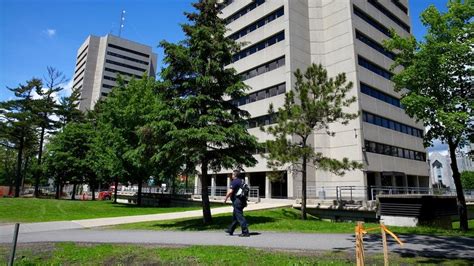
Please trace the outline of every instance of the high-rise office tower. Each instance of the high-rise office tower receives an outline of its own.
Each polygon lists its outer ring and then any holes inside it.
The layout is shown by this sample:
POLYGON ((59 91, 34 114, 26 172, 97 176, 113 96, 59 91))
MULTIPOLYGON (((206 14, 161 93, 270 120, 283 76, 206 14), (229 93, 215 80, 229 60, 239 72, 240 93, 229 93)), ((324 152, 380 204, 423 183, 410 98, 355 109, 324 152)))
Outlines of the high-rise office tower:
POLYGON ((153 53, 151 47, 111 35, 110 34, 103 37, 99 37, 90 35, 78 50, 75 71, 73 81, 73 88, 79 88, 81 92, 81 101, 79 106, 80 110, 90 110, 101 97, 106 97, 110 91, 116 84, 117 75, 119 74, 127 81, 133 77, 141 78, 145 72, 150 76, 155 77, 157 55, 153 53))
MULTIPOLYGON (((310 141, 317 151, 336 159, 347 157, 365 164, 363 169, 347 172, 345 176, 337 176, 328 172, 308 168, 308 190, 313 195, 322 190, 329 196, 335 196, 337 186, 354 186, 359 197, 370 199, 373 187, 428 187, 430 182, 425 150, 422 139, 424 130, 423 125, 410 118, 400 104, 401 93, 395 92, 391 78, 393 74, 390 70, 395 54, 383 48, 382 42, 390 37, 390 28, 403 36, 409 36, 411 31, 407 0, 245 0, 233 1, 224 1, 221 16, 225 21, 229 30, 228 36, 245 44, 240 52, 235 55, 232 65, 251 88, 247 97, 233 101, 243 109, 249 111, 252 117, 249 121, 249 132, 263 142, 270 137, 259 130, 259 126, 271 124, 273 120, 267 115, 269 103, 273 103, 276 109, 284 104, 284 93, 292 89, 295 82, 294 72, 299 68, 304 71, 311 63, 321 63, 328 71, 329 77, 344 72, 355 85, 347 97, 356 96, 358 100, 345 111, 360 113, 360 117, 346 125, 332 124, 330 129, 336 133, 334 137, 316 131, 310 141)), ((246 177, 252 186, 259 186, 261 196, 290 198, 299 197, 301 188, 301 176, 286 168, 281 169, 284 175, 283 180, 271 182, 267 174, 266 160, 259 155, 255 155, 259 162, 256 166, 246 169, 246 177)), ((212 185, 225 185, 228 172, 222 172, 214 176, 212 185)))

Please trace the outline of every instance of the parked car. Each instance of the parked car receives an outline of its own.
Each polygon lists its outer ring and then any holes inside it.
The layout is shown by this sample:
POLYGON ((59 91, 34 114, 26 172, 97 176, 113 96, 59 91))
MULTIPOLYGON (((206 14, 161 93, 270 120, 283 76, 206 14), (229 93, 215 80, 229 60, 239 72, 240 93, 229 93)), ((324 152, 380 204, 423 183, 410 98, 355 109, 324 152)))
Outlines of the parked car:
POLYGON ((98 193, 98 199, 101 200, 111 200, 112 196, 110 191, 102 191, 98 193))

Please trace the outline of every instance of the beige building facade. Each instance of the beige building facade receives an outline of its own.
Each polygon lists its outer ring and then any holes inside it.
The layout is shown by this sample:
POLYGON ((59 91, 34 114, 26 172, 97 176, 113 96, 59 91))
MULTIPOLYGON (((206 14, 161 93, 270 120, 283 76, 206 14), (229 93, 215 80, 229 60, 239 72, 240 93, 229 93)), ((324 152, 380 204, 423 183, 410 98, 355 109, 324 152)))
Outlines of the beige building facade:
POLYGON ((90 35, 80 47, 77 54, 75 71, 73 81, 73 88, 78 88, 81 92, 80 110, 84 111, 93 109, 96 102, 101 98, 107 96, 110 91, 116 84, 117 75, 120 75, 126 82, 133 77, 140 78, 146 73, 150 76, 155 77, 157 56, 152 50, 150 46, 145 45, 110 35, 99 37, 90 35))
MULTIPOLYGON (((407 0, 240 0, 236 1, 225 1, 221 15, 226 21, 230 37, 245 44, 239 54, 235 55, 232 65, 251 88, 248 96, 233 101, 242 109, 249 111, 252 117, 249 121, 248 131, 263 142, 271 137, 261 132, 259 126, 273 123, 267 113, 270 102, 276 109, 284 104, 284 94, 293 88, 295 81, 293 74, 298 68, 304 70, 312 63, 321 63, 328 71, 330 77, 344 72, 354 86, 348 97, 356 96, 358 101, 345 111, 361 113, 360 117, 346 125, 334 124, 330 129, 336 133, 333 138, 321 132, 315 132, 310 143, 318 151, 329 157, 340 159, 344 157, 363 163, 364 169, 348 172, 342 177, 323 171, 308 168, 308 195, 315 197, 324 195, 330 198, 349 190, 356 197, 370 200, 377 189, 388 187, 430 187, 429 170, 422 138, 424 130, 422 125, 406 115, 399 101, 401 94, 394 91, 390 78, 393 74, 390 70, 394 54, 383 49, 382 42, 390 37, 389 30, 393 28, 401 36, 409 36, 411 31, 407 0)), ((301 194, 301 176, 289 167, 280 169, 284 174, 284 180, 272 182, 268 176, 267 162, 261 155, 255 154, 259 164, 245 169, 247 182, 252 186, 258 186, 261 198, 298 198, 301 194)), ((214 174, 210 186, 225 186, 228 182, 229 170, 214 174)))

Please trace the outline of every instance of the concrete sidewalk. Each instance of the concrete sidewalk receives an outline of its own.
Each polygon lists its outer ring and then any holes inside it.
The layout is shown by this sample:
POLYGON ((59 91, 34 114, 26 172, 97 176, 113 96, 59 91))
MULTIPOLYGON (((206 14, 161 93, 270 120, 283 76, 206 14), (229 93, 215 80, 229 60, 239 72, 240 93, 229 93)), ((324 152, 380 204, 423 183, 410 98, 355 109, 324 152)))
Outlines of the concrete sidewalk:
MULTIPOLYGON (((271 249, 327 251, 339 251, 354 252, 354 234, 318 234, 296 233, 252 232, 250 238, 243 238, 236 236, 229 236, 221 231, 202 231, 198 232, 174 231, 113 230, 96 230, 73 229, 68 230, 28 233, 21 233, 18 239, 19 243, 56 242, 113 243, 125 243, 167 245, 204 245, 237 246, 271 249)), ((474 259, 474 239, 465 237, 418 236, 412 235, 400 235, 401 240, 405 243, 402 247, 389 238, 389 251, 408 256, 436 257, 474 259)), ((364 248, 366 252, 373 252, 382 253, 381 235, 369 235, 364 238, 364 248)), ((7 237, 0 237, 0 243, 10 243, 12 236, 7 237)))
MULTIPOLYGON (((168 213, 131 216, 90 219, 65 221, 34 223, 22 223, 20 226, 20 233, 29 233, 51 231, 74 229, 89 228, 122 224, 155 221, 161 221, 178 219, 202 217, 202 210, 195 210, 191 211, 168 213)), ((287 202, 262 202, 255 204, 249 204, 245 211, 261 210, 291 206, 291 203, 287 202)), ((0 226, 0 237, 4 236, 11 235, 14 229, 14 224, 8 225, 0 226)), ((232 213, 232 206, 225 207, 213 208, 212 207, 211 212, 214 216, 218 214, 232 213)))

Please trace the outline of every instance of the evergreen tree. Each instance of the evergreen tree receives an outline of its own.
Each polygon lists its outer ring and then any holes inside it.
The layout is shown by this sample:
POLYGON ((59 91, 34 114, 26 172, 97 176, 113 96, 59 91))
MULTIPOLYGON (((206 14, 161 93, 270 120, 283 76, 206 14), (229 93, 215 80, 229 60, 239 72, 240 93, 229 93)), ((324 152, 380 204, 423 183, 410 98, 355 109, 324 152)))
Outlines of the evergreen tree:
POLYGON ((25 150, 35 143, 36 139, 35 128, 39 121, 35 111, 35 101, 33 98, 33 92, 43 87, 41 80, 33 78, 24 85, 20 84, 17 88, 9 88, 9 90, 13 92, 18 99, 11 100, 0 103, 0 114, 1 120, 0 135, 0 139, 6 140, 3 145, 17 149, 17 159, 15 187, 15 197, 19 197, 21 184, 23 175, 23 162, 25 150))
MULTIPOLYGON (((398 66, 404 67, 401 71, 393 76, 396 90, 403 91, 402 103, 408 115, 422 121, 427 129, 424 136, 425 146, 430 145, 434 139, 439 139, 448 144, 451 158, 456 158, 456 149, 461 148, 473 133, 474 101, 473 89, 474 65, 474 30, 473 23, 474 7, 471 1, 462 1, 458 0, 448 2, 448 9, 447 13, 441 13, 433 6, 428 7, 421 15, 421 21, 428 30, 423 40, 418 42, 414 37, 402 38, 393 31, 393 38, 385 43, 388 49, 399 52, 392 69, 398 66)), ((450 162, 457 194, 460 219, 460 228, 464 231, 468 230, 467 210, 460 173, 455 159, 450 162)))
POLYGON ((330 123, 339 123, 346 124, 359 115, 346 113, 342 110, 356 101, 355 97, 346 98, 346 94, 351 90, 353 83, 347 81, 344 73, 339 74, 334 78, 329 78, 325 69, 321 65, 311 64, 304 74, 298 69, 294 74, 296 79, 295 87, 285 95, 285 104, 275 112, 272 104, 268 113, 275 117, 277 124, 260 129, 274 136, 274 140, 267 141, 268 155, 268 166, 274 169, 289 164, 297 171, 302 173, 302 201, 301 205, 302 219, 306 219, 306 199, 307 167, 309 163, 315 169, 327 170, 338 175, 343 175, 345 170, 351 170, 362 167, 358 162, 344 158, 342 161, 326 157, 321 153, 315 151, 317 143, 312 146, 308 139, 317 131, 323 130, 332 137, 336 134, 330 130, 330 123))
POLYGON ((76 88, 73 88, 71 93, 69 96, 61 97, 59 101, 59 104, 57 112, 61 126, 64 127, 67 123, 72 122, 79 122, 84 119, 84 115, 79 109, 79 103, 81 99, 80 96, 80 89, 76 88))
POLYGON ((209 169, 217 171, 223 167, 230 168, 240 164, 249 166, 257 163, 252 154, 258 146, 257 140, 246 131, 244 118, 248 117, 248 113, 231 104, 227 99, 242 97, 247 87, 233 68, 225 67, 232 62, 232 55, 239 51, 240 46, 231 39, 224 36, 226 30, 226 26, 222 19, 218 17, 219 11, 216 0, 201 0, 193 5, 197 12, 185 14, 190 23, 181 25, 185 35, 185 39, 177 44, 172 44, 164 41, 160 44, 164 48, 165 54, 164 62, 169 66, 162 71, 162 77, 172 97, 173 107, 177 112, 174 122, 176 129, 169 133, 173 140, 167 146, 173 146, 176 150, 175 155, 186 157, 186 167, 191 168, 200 165, 202 193, 203 219, 204 223, 212 223, 208 193, 209 175, 209 169))
MULTIPOLYGON (((47 67, 47 76, 43 80, 43 84, 46 88, 38 87, 36 92, 41 98, 36 101, 35 108, 38 116, 39 136, 39 144, 37 164, 38 170, 41 169, 43 150, 44 139, 46 133, 56 130, 59 125, 57 121, 53 119, 53 115, 57 114, 58 108, 54 95, 63 90, 62 84, 67 81, 64 74, 51 67, 47 67)), ((35 186, 34 195, 38 196, 39 183, 42 175, 41 171, 35 171, 35 180, 34 184, 35 186)))

